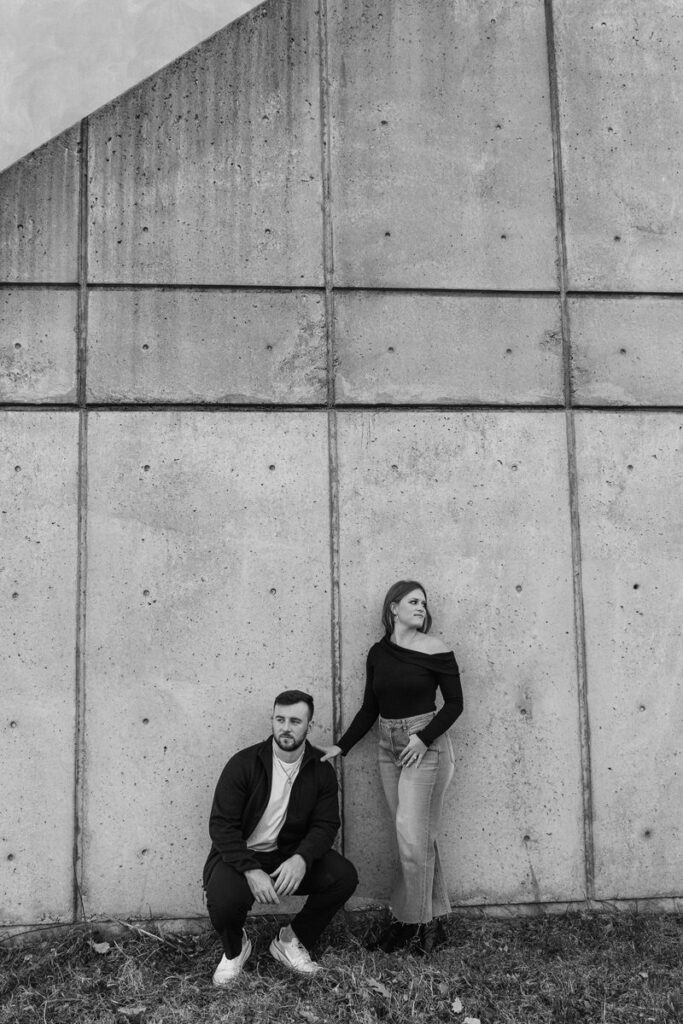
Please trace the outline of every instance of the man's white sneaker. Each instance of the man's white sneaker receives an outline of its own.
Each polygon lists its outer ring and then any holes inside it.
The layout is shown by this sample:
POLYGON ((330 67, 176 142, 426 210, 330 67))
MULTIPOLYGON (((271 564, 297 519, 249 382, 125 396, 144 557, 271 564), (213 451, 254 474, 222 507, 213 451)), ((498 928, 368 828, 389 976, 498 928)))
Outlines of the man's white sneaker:
POLYGON ((231 959, 223 956, 213 975, 213 985, 219 987, 228 987, 237 979, 241 972, 244 964, 248 958, 252 949, 252 945, 243 929, 241 952, 235 957, 231 959))
POLYGON ((307 950, 295 935, 290 941, 282 940, 282 928, 277 937, 272 940, 269 950, 274 958, 288 968, 300 974, 307 975, 315 975, 323 968, 312 960, 307 950))

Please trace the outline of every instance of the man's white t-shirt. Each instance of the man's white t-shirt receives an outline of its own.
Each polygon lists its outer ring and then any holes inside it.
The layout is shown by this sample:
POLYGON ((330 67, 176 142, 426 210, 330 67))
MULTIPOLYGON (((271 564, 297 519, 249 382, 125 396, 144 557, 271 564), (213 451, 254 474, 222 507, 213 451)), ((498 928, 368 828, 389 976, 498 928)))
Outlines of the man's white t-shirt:
POLYGON ((260 820, 246 842, 248 848, 255 851, 263 852, 277 850, 277 838, 286 817, 292 786, 301 766, 304 750, 294 763, 285 763, 277 755, 273 744, 272 786, 268 803, 260 820))

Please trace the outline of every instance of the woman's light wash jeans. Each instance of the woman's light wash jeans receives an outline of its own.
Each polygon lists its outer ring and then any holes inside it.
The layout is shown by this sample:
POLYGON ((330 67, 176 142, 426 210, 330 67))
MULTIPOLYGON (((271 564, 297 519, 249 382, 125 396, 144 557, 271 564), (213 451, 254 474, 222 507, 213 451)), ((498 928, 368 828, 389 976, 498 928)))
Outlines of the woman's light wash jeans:
POLYGON ((451 910, 439 857, 437 836, 445 793, 454 773, 454 758, 451 740, 447 732, 433 741, 419 766, 401 767, 397 759, 411 735, 419 731, 434 717, 434 712, 403 719, 379 719, 379 768, 386 798, 395 824, 399 857, 399 876, 392 894, 391 907, 394 917, 404 923, 428 923, 432 918, 447 914, 451 910))

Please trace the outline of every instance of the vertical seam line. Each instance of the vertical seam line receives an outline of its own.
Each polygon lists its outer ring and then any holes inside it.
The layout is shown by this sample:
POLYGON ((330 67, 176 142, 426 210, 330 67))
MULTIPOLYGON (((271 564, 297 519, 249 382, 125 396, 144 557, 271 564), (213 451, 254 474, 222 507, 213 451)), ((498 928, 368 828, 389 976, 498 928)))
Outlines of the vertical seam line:
POLYGON ((78 446, 77 526, 75 682, 74 817, 72 913, 74 922, 85 920, 86 916, 82 892, 84 800, 85 702, 85 680, 86 676, 85 655, 87 526, 87 430, 86 381, 88 314, 88 128, 88 118, 81 120, 80 141, 79 212, 78 231, 78 284, 77 353, 78 446))
POLYGON ((579 739, 580 745, 583 818, 585 893, 587 901, 593 900, 595 895, 595 866, 593 822, 594 818, 588 695, 588 683, 583 586, 579 486, 573 395, 570 322, 568 303, 568 282, 565 203, 559 93, 554 22, 553 0, 544 0, 547 46, 551 124, 555 190, 556 221, 563 363, 563 380, 572 555, 572 574, 576 659, 578 682, 579 739))
MULTIPOLYGON (((321 168, 322 184, 322 234, 326 347, 328 466, 329 492, 330 566, 331 603, 332 726, 335 739, 341 732, 342 718, 341 683, 342 661, 341 650, 339 483, 338 444, 335 377, 334 296, 334 259, 331 199, 331 137, 329 87, 328 0, 321 0, 318 12, 319 39, 321 168)), ((342 759, 337 768, 341 793, 341 824, 339 841, 341 852, 345 851, 345 812, 344 767, 342 759)))

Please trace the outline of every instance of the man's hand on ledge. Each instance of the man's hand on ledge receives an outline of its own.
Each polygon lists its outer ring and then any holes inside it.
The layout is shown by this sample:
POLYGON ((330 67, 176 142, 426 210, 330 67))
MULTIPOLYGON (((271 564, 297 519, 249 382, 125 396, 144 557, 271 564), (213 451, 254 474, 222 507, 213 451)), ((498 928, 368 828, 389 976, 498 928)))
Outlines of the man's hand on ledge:
POLYGON ((272 874, 275 886, 275 892, 282 896, 287 896, 295 892, 303 879, 306 872, 306 863, 303 858, 298 854, 294 854, 280 865, 272 874))

